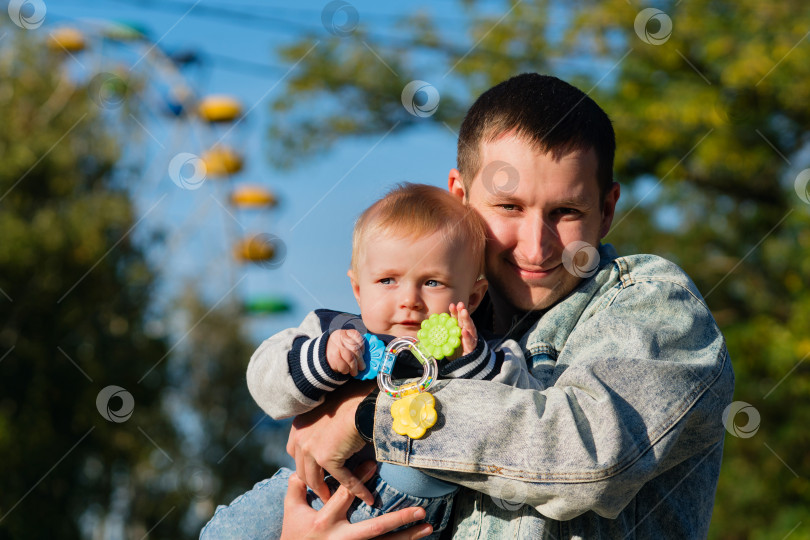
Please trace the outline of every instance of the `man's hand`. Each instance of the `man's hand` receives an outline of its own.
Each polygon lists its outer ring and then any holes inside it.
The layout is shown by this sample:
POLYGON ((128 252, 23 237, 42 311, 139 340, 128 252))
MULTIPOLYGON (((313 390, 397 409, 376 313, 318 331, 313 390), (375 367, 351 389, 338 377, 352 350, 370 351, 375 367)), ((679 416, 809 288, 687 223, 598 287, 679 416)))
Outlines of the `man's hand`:
POLYGON ((461 337, 462 347, 462 355, 470 354, 474 351, 477 344, 477 331, 470 314, 463 302, 456 304, 450 304, 449 309, 450 315, 456 319, 462 331, 461 337))
MULTIPOLYGON (((346 516, 348 510, 354 498, 342 485, 330 500, 318 511, 311 508, 307 502, 305 484, 298 478, 297 473, 290 476, 284 504, 282 539, 316 539, 320 538, 360 540, 378 538, 382 534, 404 525, 424 518, 426 514, 423 508, 407 508, 353 524, 349 523, 346 516)), ((381 537, 387 540, 401 540, 423 538, 432 532, 432 527, 427 523, 381 537)), ((372 461, 362 465, 355 472, 365 481, 370 479, 375 469, 372 461)))
POLYGON ((348 383, 328 396, 325 402, 312 411, 296 417, 292 426, 286 449, 296 462, 296 473, 325 503, 330 497, 330 492, 324 481, 324 469, 353 494, 371 506, 374 500, 370 492, 357 477, 344 466, 346 460, 365 446, 365 442, 355 430, 355 415, 357 407, 362 400, 377 384, 373 381, 348 383))
POLYGON ((365 369, 365 364, 363 360, 364 340, 362 335, 356 329, 343 329, 332 332, 329 336, 327 344, 326 353, 327 361, 331 369, 342 374, 350 374, 355 377, 359 370, 365 369))

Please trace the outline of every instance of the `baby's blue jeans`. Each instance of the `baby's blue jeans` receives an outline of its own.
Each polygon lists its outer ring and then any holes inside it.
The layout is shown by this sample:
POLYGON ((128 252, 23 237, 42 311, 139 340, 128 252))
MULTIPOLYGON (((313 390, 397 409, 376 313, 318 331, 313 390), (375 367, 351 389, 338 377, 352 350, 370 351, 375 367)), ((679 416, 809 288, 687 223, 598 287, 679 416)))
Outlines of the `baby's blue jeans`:
MULTIPOLYGON (((272 477, 256 484, 253 489, 239 496, 227 506, 222 505, 217 508, 213 517, 201 531, 200 540, 275 540, 280 538, 283 518, 283 504, 291 470, 283 467, 272 477)), ((452 501, 456 491, 437 497, 424 498, 405 494, 394 488, 376 474, 366 485, 375 497, 375 505, 369 506, 356 498, 346 514, 352 524, 404 508, 420 506, 426 509, 425 522, 432 523, 435 532, 427 538, 436 539, 448 525, 452 508, 452 501)), ((320 509, 324 503, 309 489, 307 498, 312 508, 320 509)), ((333 478, 327 477, 326 482, 332 492, 336 491, 338 484, 333 478)))

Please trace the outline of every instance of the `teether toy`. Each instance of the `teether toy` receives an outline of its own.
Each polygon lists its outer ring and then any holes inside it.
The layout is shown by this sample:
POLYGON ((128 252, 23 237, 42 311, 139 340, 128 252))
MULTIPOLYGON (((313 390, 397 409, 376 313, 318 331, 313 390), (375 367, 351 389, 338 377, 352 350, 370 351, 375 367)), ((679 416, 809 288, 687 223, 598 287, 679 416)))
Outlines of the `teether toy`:
POLYGON ((377 379, 379 387, 390 396, 398 399, 392 404, 391 411, 393 419, 393 428, 397 433, 414 438, 419 438, 423 436, 427 429, 435 424, 437 418, 434 397, 426 391, 434 381, 438 371, 436 360, 431 356, 425 354, 418 346, 418 341, 411 337, 403 337, 393 340, 388 346, 377 379), (408 349, 418 361, 423 365, 424 371, 419 381, 400 386, 393 385, 391 374, 398 354, 408 349))
POLYGON ((425 434, 426 430, 436 424, 437 416, 435 408, 435 398, 428 392, 411 394, 394 402, 391 407, 391 412, 393 419, 393 430, 399 434, 407 436, 413 439, 421 438, 425 434))
POLYGON ((386 348, 383 342, 379 338, 366 332, 363 336, 365 342, 364 346, 363 359, 366 367, 361 371, 353 378, 363 380, 370 380, 377 377, 386 348))
POLYGON ((460 339, 461 331, 456 320, 446 313, 432 315, 426 320, 422 321, 421 329, 417 332, 417 339, 410 337, 398 338, 391 342, 386 349, 377 379, 379 387, 390 396, 397 399, 392 405, 393 428, 396 433, 415 439, 421 438, 437 421, 434 396, 427 392, 438 374, 437 360, 452 355, 461 343, 460 339), (416 382, 411 382, 401 386, 393 385, 391 376, 397 355, 407 349, 422 365, 424 369, 422 377, 416 382))
POLYGON ((432 315, 426 320, 422 321, 421 328, 417 333, 417 337, 419 341, 419 347, 437 360, 441 360, 446 356, 451 356, 455 350, 460 344, 461 331, 456 320, 446 313, 432 315))
POLYGON ((434 381, 438 371, 436 360, 432 356, 426 355, 419 348, 417 339, 410 337, 402 337, 391 341, 385 351, 382 364, 377 377, 378 385, 382 391, 394 398, 399 398, 411 394, 416 394, 426 391, 434 381), (424 371, 420 380, 416 382, 411 382, 405 385, 399 386, 394 385, 391 376, 396 358, 399 354, 408 349, 418 361, 423 365, 424 371))

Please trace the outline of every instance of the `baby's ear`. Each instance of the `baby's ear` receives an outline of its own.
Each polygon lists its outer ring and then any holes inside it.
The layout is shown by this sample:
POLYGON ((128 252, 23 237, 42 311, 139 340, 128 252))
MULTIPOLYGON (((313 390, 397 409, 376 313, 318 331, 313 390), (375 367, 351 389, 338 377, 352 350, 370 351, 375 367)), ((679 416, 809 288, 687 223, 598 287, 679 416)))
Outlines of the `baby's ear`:
POLYGON ((358 282, 354 273, 352 269, 347 270, 347 276, 349 277, 354 295, 359 306, 360 302, 359 296, 360 288, 358 282))
POLYGON ((470 294, 469 300, 467 303, 467 308, 471 315, 482 301, 488 287, 488 282, 485 277, 481 276, 475 283, 470 294))

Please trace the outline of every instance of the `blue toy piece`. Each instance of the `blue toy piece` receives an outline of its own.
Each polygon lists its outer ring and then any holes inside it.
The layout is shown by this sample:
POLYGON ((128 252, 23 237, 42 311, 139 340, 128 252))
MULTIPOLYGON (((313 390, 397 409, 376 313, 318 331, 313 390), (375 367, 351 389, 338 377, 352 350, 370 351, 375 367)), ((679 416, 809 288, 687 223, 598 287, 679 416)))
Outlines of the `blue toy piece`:
POLYGON ((385 344, 378 338, 371 334, 367 333, 363 335, 365 343, 363 357, 365 365, 365 369, 361 370, 354 378, 362 380, 371 380, 376 378, 380 369, 382 361, 386 348, 385 344))

